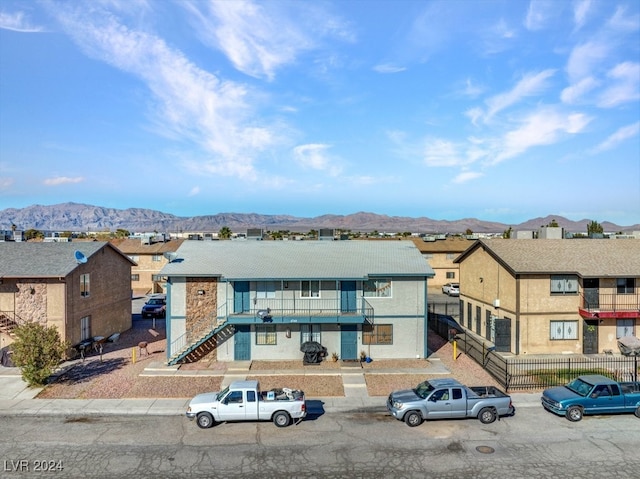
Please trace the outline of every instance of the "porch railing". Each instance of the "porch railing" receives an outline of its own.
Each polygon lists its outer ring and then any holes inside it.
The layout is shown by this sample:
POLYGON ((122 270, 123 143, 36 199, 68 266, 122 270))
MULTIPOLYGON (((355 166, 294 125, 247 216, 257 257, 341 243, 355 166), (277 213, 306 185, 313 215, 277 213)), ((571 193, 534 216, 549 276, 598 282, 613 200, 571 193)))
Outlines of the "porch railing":
POLYGON ((583 309, 590 312, 619 312, 640 311, 640 294, 603 293, 603 292, 596 293, 585 291, 582 295, 582 301, 583 309))

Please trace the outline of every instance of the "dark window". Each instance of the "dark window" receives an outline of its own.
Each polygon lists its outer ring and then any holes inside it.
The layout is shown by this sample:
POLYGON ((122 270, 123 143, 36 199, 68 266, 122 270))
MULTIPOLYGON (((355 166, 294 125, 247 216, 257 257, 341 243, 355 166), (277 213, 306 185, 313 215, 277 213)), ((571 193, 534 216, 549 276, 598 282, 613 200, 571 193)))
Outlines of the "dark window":
POLYGON ((633 294, 635 291, 635 278, 617 278, 617 294, 633 294))
POLYGON ((131 274, 131 281, 139 281, 139 274, 131 274))
POLYGON ((453 388, 452 393, 454 401, 456 399, 462 399, 462 390, 458 388, 453 388))
POLYGON ((256 396, 255 391, 247 391, 247 402, 255 402, 256 400, 256 396))
POLYGON ((243 401, 243 395, 242 391, 233 391, 228 395, 226 403, 242 403, 243 401))

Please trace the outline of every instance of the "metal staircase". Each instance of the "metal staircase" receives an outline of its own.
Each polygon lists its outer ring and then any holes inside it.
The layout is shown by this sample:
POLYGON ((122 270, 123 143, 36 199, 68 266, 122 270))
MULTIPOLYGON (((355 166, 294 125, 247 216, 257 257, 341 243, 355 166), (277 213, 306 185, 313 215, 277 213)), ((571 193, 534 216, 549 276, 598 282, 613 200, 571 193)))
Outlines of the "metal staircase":
POLYGON ((217 319, 213 321, 209 318, 205 318, 195 324, 192 329, 175 340, 171 342, 171 351, 178 350, 168 359, 168 365, 174 365, 183 362, 195 362, 211 352, 221 343, 225 341, 233 335, 235 331, 234 326, 230 324, 224 319, 217 319))
POLYGON ((15 338, 14 329, 19 325, 17 316, 13 312, 7 311, 0 311, 0 332, 4 333, 10 336, 10 337, 15 338))

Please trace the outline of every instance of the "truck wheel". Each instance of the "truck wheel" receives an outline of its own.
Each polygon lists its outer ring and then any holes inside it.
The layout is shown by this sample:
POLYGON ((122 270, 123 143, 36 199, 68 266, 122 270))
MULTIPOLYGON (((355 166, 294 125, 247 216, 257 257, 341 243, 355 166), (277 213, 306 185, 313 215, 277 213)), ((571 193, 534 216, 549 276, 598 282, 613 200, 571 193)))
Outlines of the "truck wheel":
POLYGON ((637 418, 640 418, 640 406, 638 406, 635 411, 634 413, 637 418))
POLYGON ((278 427, 286 427, 290 424, 291 420, 291 419, 288 413, 281 411, 274 414, 273 419, 274 424, 278 427))
POLYGON ((203 412, 205 413, 199 413, 196 418, 196 422, 199 427, 204 429, 212 427, 215 421, 214 420, 211 414, 209 413, 203 412))
POLYGON ((568 409, 566 413, 566 417, 569 421, 574 422, 580 421, 581 420, 583 416, 583 412, 581 408, 577 406, 573 406, 569 408, 568 409))
POLYGON ((480 412, 478 416, 479 421, 484 424, 489 424, 495 421, 497 417, 497 415, 496 411, 492 408, 483 408, 480 412))
POLYGON ((404 419, 405 423, 410 427, 415 427, 420 425, 423 421, 423 419, 420 413, 416 411, 410 411, 405 415, 404 419))

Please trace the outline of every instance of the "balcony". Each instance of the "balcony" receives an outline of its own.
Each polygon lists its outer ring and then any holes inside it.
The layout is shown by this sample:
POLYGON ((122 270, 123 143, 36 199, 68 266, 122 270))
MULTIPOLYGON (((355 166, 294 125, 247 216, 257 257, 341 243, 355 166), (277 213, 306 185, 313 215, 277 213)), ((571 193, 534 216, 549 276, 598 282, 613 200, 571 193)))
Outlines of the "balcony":
POLYGON ((602 319, 609 318, 640 318, 640 294, 636 293, 631 293, 621 294, 612 289, 604 289, 585 289, 581 296, 582 304, 580 308, 580 313, 583 318, 598 318, 602 319))
POLYGON ((374 308, 363 298, 356 298, 355 304, 344 307, 339 300, 314 298, 312 299, 253 299, 251 305, 242 312, 233 311, 234 304, 226 303, 218 309, 218 320, 224 320, 230 324, 260 324, 264 323, 285 324, 297 323, 302 324, 374 324, 374 308))

